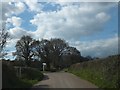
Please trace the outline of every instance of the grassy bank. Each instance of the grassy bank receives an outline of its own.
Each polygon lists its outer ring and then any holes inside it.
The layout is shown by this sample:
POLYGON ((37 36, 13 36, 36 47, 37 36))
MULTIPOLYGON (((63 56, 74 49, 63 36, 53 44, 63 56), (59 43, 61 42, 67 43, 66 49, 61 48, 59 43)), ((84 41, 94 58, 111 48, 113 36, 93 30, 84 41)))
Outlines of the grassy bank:
POLYGON ((120 76, 118 75, 120 71, 120 59, 119 61, 118 56, 110 56, 110 57, 102 59, 95 60, 81 63, 78 63, 71 66, 68 70, 70 72, 80 77, 81 78, 85 79, 93 83, 99 87, 102 88, 120 88, 120 76))

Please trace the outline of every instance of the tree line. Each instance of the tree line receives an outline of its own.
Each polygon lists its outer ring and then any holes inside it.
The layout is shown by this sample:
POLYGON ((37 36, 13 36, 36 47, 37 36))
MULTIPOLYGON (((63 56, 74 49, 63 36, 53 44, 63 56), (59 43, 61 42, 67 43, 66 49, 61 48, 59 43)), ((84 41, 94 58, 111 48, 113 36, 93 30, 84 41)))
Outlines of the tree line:
MULTIPOLYGON (((81 54, 79 50, 78 50, 74 47, 69 46, 69 45, 66 41, 59 38, 56 38, 48 40, 47 39, 37 40, 34 39, 29 36, 22 36, 20 40, 18 40, 15 47, 16 47, 16 52, 13 53, 13 57, 14 56, 17 58, 13 61, 9 61, 15 66, 16 65, 22 66, 35 67, 42 67, 42 63, 46 63, 47 65, 47 69, 50 70, 50 68, 57 68, 55 69, 61 68, 68 67, 72 64, 79 62, 91 60, 91 58, 89 57, 85 57, 81 56, 81 54)), ((1 29, 0 32, 0 59, 3 59, 6 54, 7 56, 7 52, 5 52, 5 47, 8 39, 10 38, 8 33, 5 29, 1 29)))
POLYGON ((16 60, 22 62, 22 65, 30 67, 33 61, 38 61, 44 63, 46 63, 47 69, 48 70, 52 69, 50 68, 62 69, 62 68, 70 66, 70 65, 78 62, 82 62, 84 58, 81 55, 80 51, 78 50, 74 47, 69 46, 69 45, 66 41, 59 38, 56 38, 48 40, 47 39, 37 40, 34 39, 29 36, 22 36, 20 40, 18 40, 15 47, 16 47, 16 52, 13 53, 14 56, 16 56, 16 60))

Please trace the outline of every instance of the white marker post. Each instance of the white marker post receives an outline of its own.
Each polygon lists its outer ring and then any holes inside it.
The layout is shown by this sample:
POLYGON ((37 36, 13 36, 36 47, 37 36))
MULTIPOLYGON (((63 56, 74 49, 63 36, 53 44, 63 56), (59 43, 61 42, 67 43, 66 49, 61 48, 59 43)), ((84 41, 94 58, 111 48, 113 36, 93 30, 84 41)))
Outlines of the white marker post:
POLYGON ((43 63, 43 67, 43 71, 45 71, 45 67, 44 67, 46 64, 47 63, 43 63))

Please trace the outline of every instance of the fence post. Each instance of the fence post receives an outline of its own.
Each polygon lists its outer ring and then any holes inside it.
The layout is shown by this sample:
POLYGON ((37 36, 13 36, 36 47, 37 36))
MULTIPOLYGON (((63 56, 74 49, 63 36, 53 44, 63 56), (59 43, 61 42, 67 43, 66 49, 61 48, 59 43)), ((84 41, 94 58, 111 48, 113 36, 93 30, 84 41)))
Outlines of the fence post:
POLYGON ((21 68, 23 67, 20 67, 19 70, 19 77, 21 77, 21 68))

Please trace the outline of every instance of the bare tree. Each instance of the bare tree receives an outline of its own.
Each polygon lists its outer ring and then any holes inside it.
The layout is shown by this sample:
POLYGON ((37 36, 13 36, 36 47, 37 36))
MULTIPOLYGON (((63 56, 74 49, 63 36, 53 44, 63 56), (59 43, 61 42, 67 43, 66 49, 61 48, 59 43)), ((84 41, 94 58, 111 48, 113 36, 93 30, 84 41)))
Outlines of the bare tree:
POLYGON ((9 34, 8 33, 5 29, 1 29, 0 32, 0 58, 3 58, 7 53, 4 52, 4 49, 6 45, 8 37, 9 39, 9 34))
POLYGON ((60 61, 61 63, 60 59, 61 61, 62 49, 63 51, 65 47, 68 46, 66 42, 64 40, 58 39, 51 39, 50 41, 45 39, 44 39, 40 41, 34 41, 33 46, 33 47, 35 54, 36 55, 41 58, 42 62, 45 62, 47 64, 47 68, 48 70, 55 67, 55 68, 59 68, 60 66, 60 61))
POLYGON ((54 67, 56 68, 60 68, 61 66, 62 50, 63 52, 64 48, 68 47, 69 46, 67 42, 66 44, 66 41, 61 39, 55 38, 56 39, 51 39, 50 41, 52 48, 52 62, 54 67))
POLYGON ((31 37, 29 36, 24 36, 22 37, 21 38, 21 39, 17 41, 16 48, 16 50, 15 55, 16 55, 24 59, 26 66, 30 66, 31 61, 31 57, 34 55, 32 51, 32 41, 33 41, 31 37))
POLYGON ((62 64, 63 67, 68 67, 73 64, 77 63, 82 62, 82 57, 80 51, 78 50, 74 47, 67 47, 63 50, 62 55, 62 61, 63 59, 62 64))
POLYGON ((38 56, 39 59, 40 57, 42 62, 46 62, 47 64, 47 68, 49 71, 50 67, 50 55, 51 51, 50 53, 51 50, 50 45, 50 41, 45 39, 40 40, 42 41, 35 41, 32 43, 34 52, 35 57, 36 56, 38 56))

